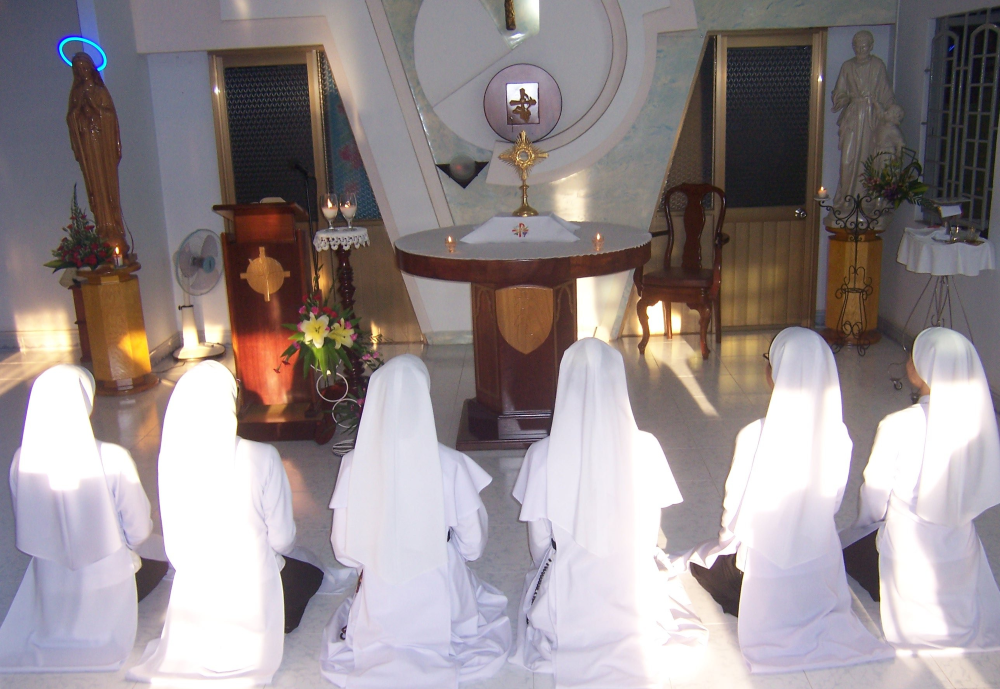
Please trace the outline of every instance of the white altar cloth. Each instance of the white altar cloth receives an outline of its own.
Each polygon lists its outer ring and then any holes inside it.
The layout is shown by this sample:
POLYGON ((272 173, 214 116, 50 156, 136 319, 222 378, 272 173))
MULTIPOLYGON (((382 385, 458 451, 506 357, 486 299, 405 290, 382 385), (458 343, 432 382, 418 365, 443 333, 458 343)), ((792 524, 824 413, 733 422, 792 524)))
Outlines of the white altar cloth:
POLYGON ((459 240, 470 244, 491 243, 558 242, 577 242, 580 238, 573 232, 579 229, 579 225, 567 221, 552 213, 547 213, 536 216, 526 217, 503 214, 496 215, 480 225, 459 240))
POLYGON ((601 253, 612 253, 639 247, 650 242, 650 235, 648 230, 604 223, 581 222, 576 233, 581 242, 562 242, 466 243, 461 240, 476 229, 472 225, 446 227, 417 232, 400 237, 394 244, 396 249, 415 255, 459 261, 468 260, 478 261, 489 260, 529 260, 563 258, 601 253), (454 251, 449 251, 446 241, 449 236, 456 240, 454 251), (593 241, 596 234, 601 234, 603 242, 597 247, 593 241))
POLYGON ((941 228, 908 228, 904 230, 897 254, 897 262, 905 265, 910 272, 926 273, 936 276, 947 276, 956 275, 977 276, 981 270, 993 270, 995 266, 995 247, 988 239, 978 246, 962 242, 950 243, 938 240, 947 239, 947 231, 941 228))

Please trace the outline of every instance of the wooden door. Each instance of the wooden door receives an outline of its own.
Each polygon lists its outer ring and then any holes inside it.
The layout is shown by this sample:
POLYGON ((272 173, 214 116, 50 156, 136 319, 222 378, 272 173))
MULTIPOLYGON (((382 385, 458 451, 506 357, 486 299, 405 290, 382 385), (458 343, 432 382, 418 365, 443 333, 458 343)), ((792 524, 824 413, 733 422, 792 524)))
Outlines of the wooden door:
POLYGON ((724 249, 721 300, 722 322, 724 327, 811 326, 815 317, 816 283, 819 231, 819 208, 813 199, 820 175, 823 104, 823 67, 825 60, 825 31, 810 30, 785 33, 719 35, 716 42, 715 184, 727 192, 727 211, 725 229, 731 240, 724 249))

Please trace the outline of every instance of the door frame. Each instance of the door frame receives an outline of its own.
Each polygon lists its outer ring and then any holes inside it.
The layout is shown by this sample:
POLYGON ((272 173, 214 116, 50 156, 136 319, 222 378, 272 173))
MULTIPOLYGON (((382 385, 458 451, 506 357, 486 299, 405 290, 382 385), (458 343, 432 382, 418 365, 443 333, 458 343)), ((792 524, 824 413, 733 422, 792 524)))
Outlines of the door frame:
MULTIPOLYGON (((810 191, 818 188, 822 175, 824 112, 824 95, 827 31, 824 27, 785 30, 738 32, 713 32, 716 39, 715 118, 713 176, 715 186, 725 189, 727 50, 731 47, 760 47, 812 45, 812 83, 810 95, 810 125, 805 202, 802 207, 807 210, 806 229, 816 238, 807 267, 809 275, 809 323, 815 322, 819 248, 821 207, 810 191)), ((727 208, 726 223, 788 220, 786 206, 751 208, 727 208)))
MULTIPOLYGON (((310 121, 313 143, 313 166, 318 188, 327 190, 325 145, 322 97, 319 80, 319 52, 324 49, 320 46, 305 46, 288 48, 233 50, 210 52, 210 72, 222 201, 223 205, 236 203, 224 73, 226 67, 270 66, 288 64, 305 64, 307 68, 311 117, 310 121)), ((318 211, 318 199, 316 209, 306 209, 311 215, 313 211, 318 211)), ((227 231, 231 223, 227 220, 227 231)))

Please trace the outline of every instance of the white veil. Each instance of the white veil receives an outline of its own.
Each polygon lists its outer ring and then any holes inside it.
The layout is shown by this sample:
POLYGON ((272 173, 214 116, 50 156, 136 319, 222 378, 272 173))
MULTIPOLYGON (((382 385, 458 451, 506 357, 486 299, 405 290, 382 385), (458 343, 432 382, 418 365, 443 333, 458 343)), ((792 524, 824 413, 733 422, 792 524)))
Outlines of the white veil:
POLYGON ((240 502, 234 494, 233 480, 235 455, 238 439, 236 409, 237 383, 229 369, 216 361, 203 361, 182 376, 170 397, 164 419, 158 466, 160 506, 166 551, 171 563, 178 569, 191 562, 207 559, 212 561, 225 556, 219 551, 228 551, 229 556, 237 557, 237 553, 252 551, 252 545, 232 543, 232 538, 245 538, 246 529, 238 527, 246 510, 247 496, 240 502), (220 532, 227 538, 219 539, 220 532))
POLYGON ((913 345, 913 360, 917 373, 930 386, 930 398, 927 413, 927 429, 914 509, 918 516, 933 523, 956 526, 967 523, 984 511, 1000 502, 1000 441, 995 413, 983 367, 974 346, 962 334, 946 328, 934 327, 920 332, 913 345))
POLYGON ((70 569, 76 570, 106 557, 123 546, 116 510, 106 480, 102 463, 89 419, 93 406, 95 383, 91 373, 77 366, 57 365, 41 374, 32 386, 25 422, 18 469, 16 513, 16 547, 26 554, 56 562, 70 569))
POLYGON ((423 362, 412 354, 394 357, 371 376, 357 438, 348 488, 345 554, 387 582, 394 584, 403 582, 447 562, 445 517, 441 466, 430 392, 429 374, 423 362))
POLYGON ((842 419, 842 400, 836 363, 829 345, 814 331, 799 327, 782 330, 773 340, 769 354, 774 386, 734 531, 739 540, 762 554, 779 567, 787 568, 815 559, 828 550, 828 534, 835 533, 834 519, 850 466, 852 443, 842 419))
MULTIPOLYGON (((551 431, 548 442, 546 511, 549 519, 569 533, 579 545, 594 554, 603 557, 612 551, 615 539, 620 538, 634 503, 633 467, 633 444, 638 431, 629 402, 624 364, 621 354, 596 338, 584 338, 566 349, 561 362, 551 431)), ((521 519, 530 521, 543 515, 526 514, 522 509, 521 519)))

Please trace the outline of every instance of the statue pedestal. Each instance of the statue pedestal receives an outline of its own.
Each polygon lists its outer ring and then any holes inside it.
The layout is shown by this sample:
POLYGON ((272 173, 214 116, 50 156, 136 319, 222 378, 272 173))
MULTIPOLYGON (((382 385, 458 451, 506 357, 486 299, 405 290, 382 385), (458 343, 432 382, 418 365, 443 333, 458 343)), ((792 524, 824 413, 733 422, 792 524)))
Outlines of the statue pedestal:
POLYGON ((137 393, 149 389, 158 383, 158 378, 152 372, 140 298, 139 283, 133 272, 140 268, 138 262, 127 267, 104 273, 78 273, 79 277, 85 277, 87 282, 81 286, 97 395, 117 395, 137 393))
POLYGON ((869 231, 860 234, 856 243, 848 230, 828 228, 831 232, 829 250, 825 325, 824 336, 831 344, 867 346, 881 339, 877 327, 882 247, 882 240, 875 232, 869 231))

